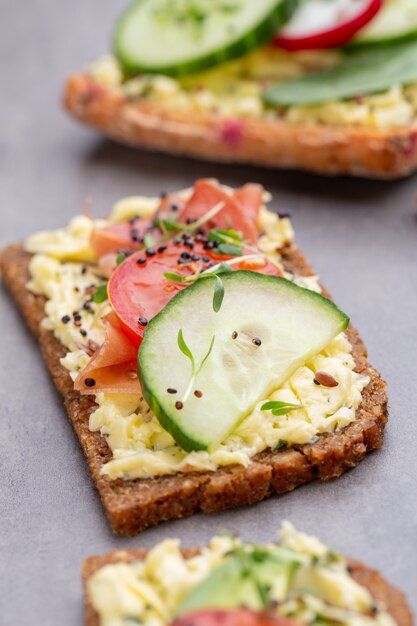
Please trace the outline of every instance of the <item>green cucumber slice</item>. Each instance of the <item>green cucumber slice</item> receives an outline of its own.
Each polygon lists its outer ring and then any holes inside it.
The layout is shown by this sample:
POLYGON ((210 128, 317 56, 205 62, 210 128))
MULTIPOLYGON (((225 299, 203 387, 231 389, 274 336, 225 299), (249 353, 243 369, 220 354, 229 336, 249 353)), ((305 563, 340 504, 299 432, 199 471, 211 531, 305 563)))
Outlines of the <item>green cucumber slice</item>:
POLYGON ((339 65, 332 69, 281 82, 264 92, 262 96, 264 102, 270 106, 313 105, 336 100, 340 100, 382 92, 389 89, 394 85, 406 85, 417 81, 417 40, 383 47, 366 48, 348 53, 346 59, 339 65))
POLYGON ((138 0, 128 8, 117 24, 114 36, 114 50, 127 76, 131 76, 141 72, 163 74, 177 76, 199 71, 242 55, 270 40, 291 16, 297 6, 298 0, 138 0))
POLYGON ((145 398, 163 426, 184 450, 209 450, 225 439, 241 420, 245 418, 259 401, 265 399, 289 377, 296 369, 321 350, 338 334, 346 328, 349 319, 331 301, 316 293, 297 286, 284 278, 263 275, 249 271, 236 271, 220 275, 224 288, 224 297, 219 313, 213 311, 213 295, 217 279, 200 280, 177 294, 149 323, 138 353, 138 372, 145 398), (198 367, 212 347, 211 352, 193 381, 190 359, 183 345, 180 351, 178 339, 180 329, 198 367), (202 392, 201 398, 193 394, 195 390, 202 392), (183 405, 175 408, 178 401, 183 405))
POLYGON ((350 42, 349 46, 372 45, 381 45, 401 40, 417 38, 417 4, 416 0, 385 0, 383 7, 372 21, 350 42))

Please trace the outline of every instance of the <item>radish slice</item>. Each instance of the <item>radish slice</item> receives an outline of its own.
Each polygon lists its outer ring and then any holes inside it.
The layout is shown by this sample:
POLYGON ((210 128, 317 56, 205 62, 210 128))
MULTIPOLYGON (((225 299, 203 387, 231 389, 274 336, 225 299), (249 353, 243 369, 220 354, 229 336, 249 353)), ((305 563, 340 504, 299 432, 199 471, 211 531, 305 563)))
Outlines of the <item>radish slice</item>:
POLYGON ((302 4, 285 27, 274 40, 274 45, 291 51, 330 48, 344 45, 375 16, 382 6, 384 0, 334 0, 330 2, 326 0, 312 0, 302 4))

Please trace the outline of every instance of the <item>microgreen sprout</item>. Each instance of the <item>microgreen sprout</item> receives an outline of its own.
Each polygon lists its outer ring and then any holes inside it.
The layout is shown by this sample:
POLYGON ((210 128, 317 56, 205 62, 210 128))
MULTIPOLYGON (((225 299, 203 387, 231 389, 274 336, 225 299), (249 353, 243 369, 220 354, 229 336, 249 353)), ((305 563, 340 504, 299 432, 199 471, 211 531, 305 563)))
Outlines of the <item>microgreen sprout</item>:
POLYGON ((171 272, 165 272, 164 275, 168 280, 181 283, 190 283, 209 278, 214 278, 216 279, 213 297, 213 309, 216 313, 220 310, 224 296, 224 284, 220 277, 221 274, 229 273, 233 271, 227 263, 222 263, 212 268, 211 268, 200 274, 195 274, 187 276, 171 272))
POLYGON ((287 414, 291 411, 299 409, 304 408, 303 405, 299 405, 285 402, 281 401, 268 401, 261 406, 261 411, 267 410, 271 410, 274 416, 279 416, 287 414))
POLYGON ((100 304, 106 301, 108 297, 107 292, 107 283, 103 283, 103 284, 97 286, 93 295, 92 294, 92 299, 96 304, 100 304))
POLYGON ((188 346, 184 338, 182 328, 178 331, 177 342, 180 351, 190 360, 192 368, 192 375, 189 383, 184 394, 182 399, 182 403, 186 402, 190 395, 194 385, 197 377, 210 355, 212 351, 214 345, 215 339, 215 334, 212 338, 207 352, 198 366, 196 365, 194 356, 192 352, 188 346))

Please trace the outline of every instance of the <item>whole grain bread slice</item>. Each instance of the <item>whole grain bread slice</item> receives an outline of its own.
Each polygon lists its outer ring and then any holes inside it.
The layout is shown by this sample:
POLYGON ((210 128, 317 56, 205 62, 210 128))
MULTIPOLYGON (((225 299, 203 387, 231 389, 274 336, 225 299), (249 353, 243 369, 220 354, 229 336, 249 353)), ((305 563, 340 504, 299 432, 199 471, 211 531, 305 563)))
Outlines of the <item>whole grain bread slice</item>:
POLYGON ((110 137, 122 143, 156 151, 177 155, 185 155, 211 161, 241 163, 277 168, 301 169, 328 175, 346 174, 371 178, 392 179, 403 177, 417 170, 417 121, 401 129, 381 130, 363 127, 347 127, 313 124, 298 124, 277 120, 250 118, 228 118, 212 112, 195 112, 183 111, 142 100, 130 100, 115 90, 101 86, 86 74, 74 74, 67 81, 64 96, 64 105, 71 115, 80 121, 97 128, 110 137))
MULTIPOLYGON (((355 560, 347 559, 350 573, 357 582, 368 589, 375 603, 383 605, 399 626, 413 626, 413 617, 405 596, 402 592, 388 583, 379 572, 355 560)), ((99 569, 106 565, 123 562, 127 563, 144 559, 147 551, 139 549, 126 551, 114 551, 101 556, 91 556, 84 561, 82 569, 82 575, 85 605, 85 626, 100 626, 99 616, 92 605, 88 592, 88 582, 90 577, 99 569)), ((198 553, 199 549, 186 549, 182 551, 185 558, 190 558, 198 553)))
MULTIPOLYGON (((370 377, 370 384, 365 388, 355 421, 341 431, 320 435, 316 443, 296 446, 277 452, 267 450, 255 456, 247 468, 235 465, 219 469, 213 472, 179 474, 145 479, 126 480, 120 479, 112 480, 101 473, 104 464, 111 459, 112 454, 104 438, 97 432, 91 432, 88 425, 90 413, 95 409, 94 399, 75 391, 69 373, 59 362, 66 350, 51 332, 42 327, 45 299, 27 290, 29 255, 20 244, 5 249, 0 255, 0 266, 4 282, 17 304, 28 326, 39 342, 45 360, 54 382, 63 399, 68 414, 85 454, 91 474, 100 495, 113 532, 133 535, 162 521, 191 515, 198 511, 211 512, 258 502, 274 493, 284 493, 315 478, 325 480, 337 477, 360 462, 368 452, 382 446, 384 428, 387 418, 387 399, 384 382, 377 371, 368 364, 366 349, 356 330, 350 327, 347 334, 352 345, 357 371, 370 377)), ((286 267, 300 275, 313 274, 311 267, 294 245, 284 252, 283 260, 286 267)))

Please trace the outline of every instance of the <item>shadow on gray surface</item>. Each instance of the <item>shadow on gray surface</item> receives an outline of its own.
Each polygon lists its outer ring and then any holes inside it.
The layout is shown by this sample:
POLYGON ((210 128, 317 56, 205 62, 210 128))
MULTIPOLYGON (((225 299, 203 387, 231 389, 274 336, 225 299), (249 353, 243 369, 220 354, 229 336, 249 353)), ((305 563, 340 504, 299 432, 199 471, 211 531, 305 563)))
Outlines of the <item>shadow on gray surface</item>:
MULTIPOLYGON (((221 164, 196 160, 187 157, 171 156, 165 154, 145 151, 115 143, 110 140, 102 139, 92 149, 84 155, 85 162, 88 166, 104 168, 108 167, 114 175, 118 171, 136 171, 149 176, 164 179, 186 174, 192 181, 200 177, 213 177, 236 186, 249 180, 253 180, 262 184, 267 188, 279 187, 288 192, 296 192, 319 198, 340 200, 377 201, 379 197, 386 199, 388 195, 394 194, 404 180, 386 181, 346 177, 325 177, 315 174, 291 170, 277 170, 260 168, 249 165, 221 164)), ((374 204, 372 210, 378 209, 378 205, 374 204)))

